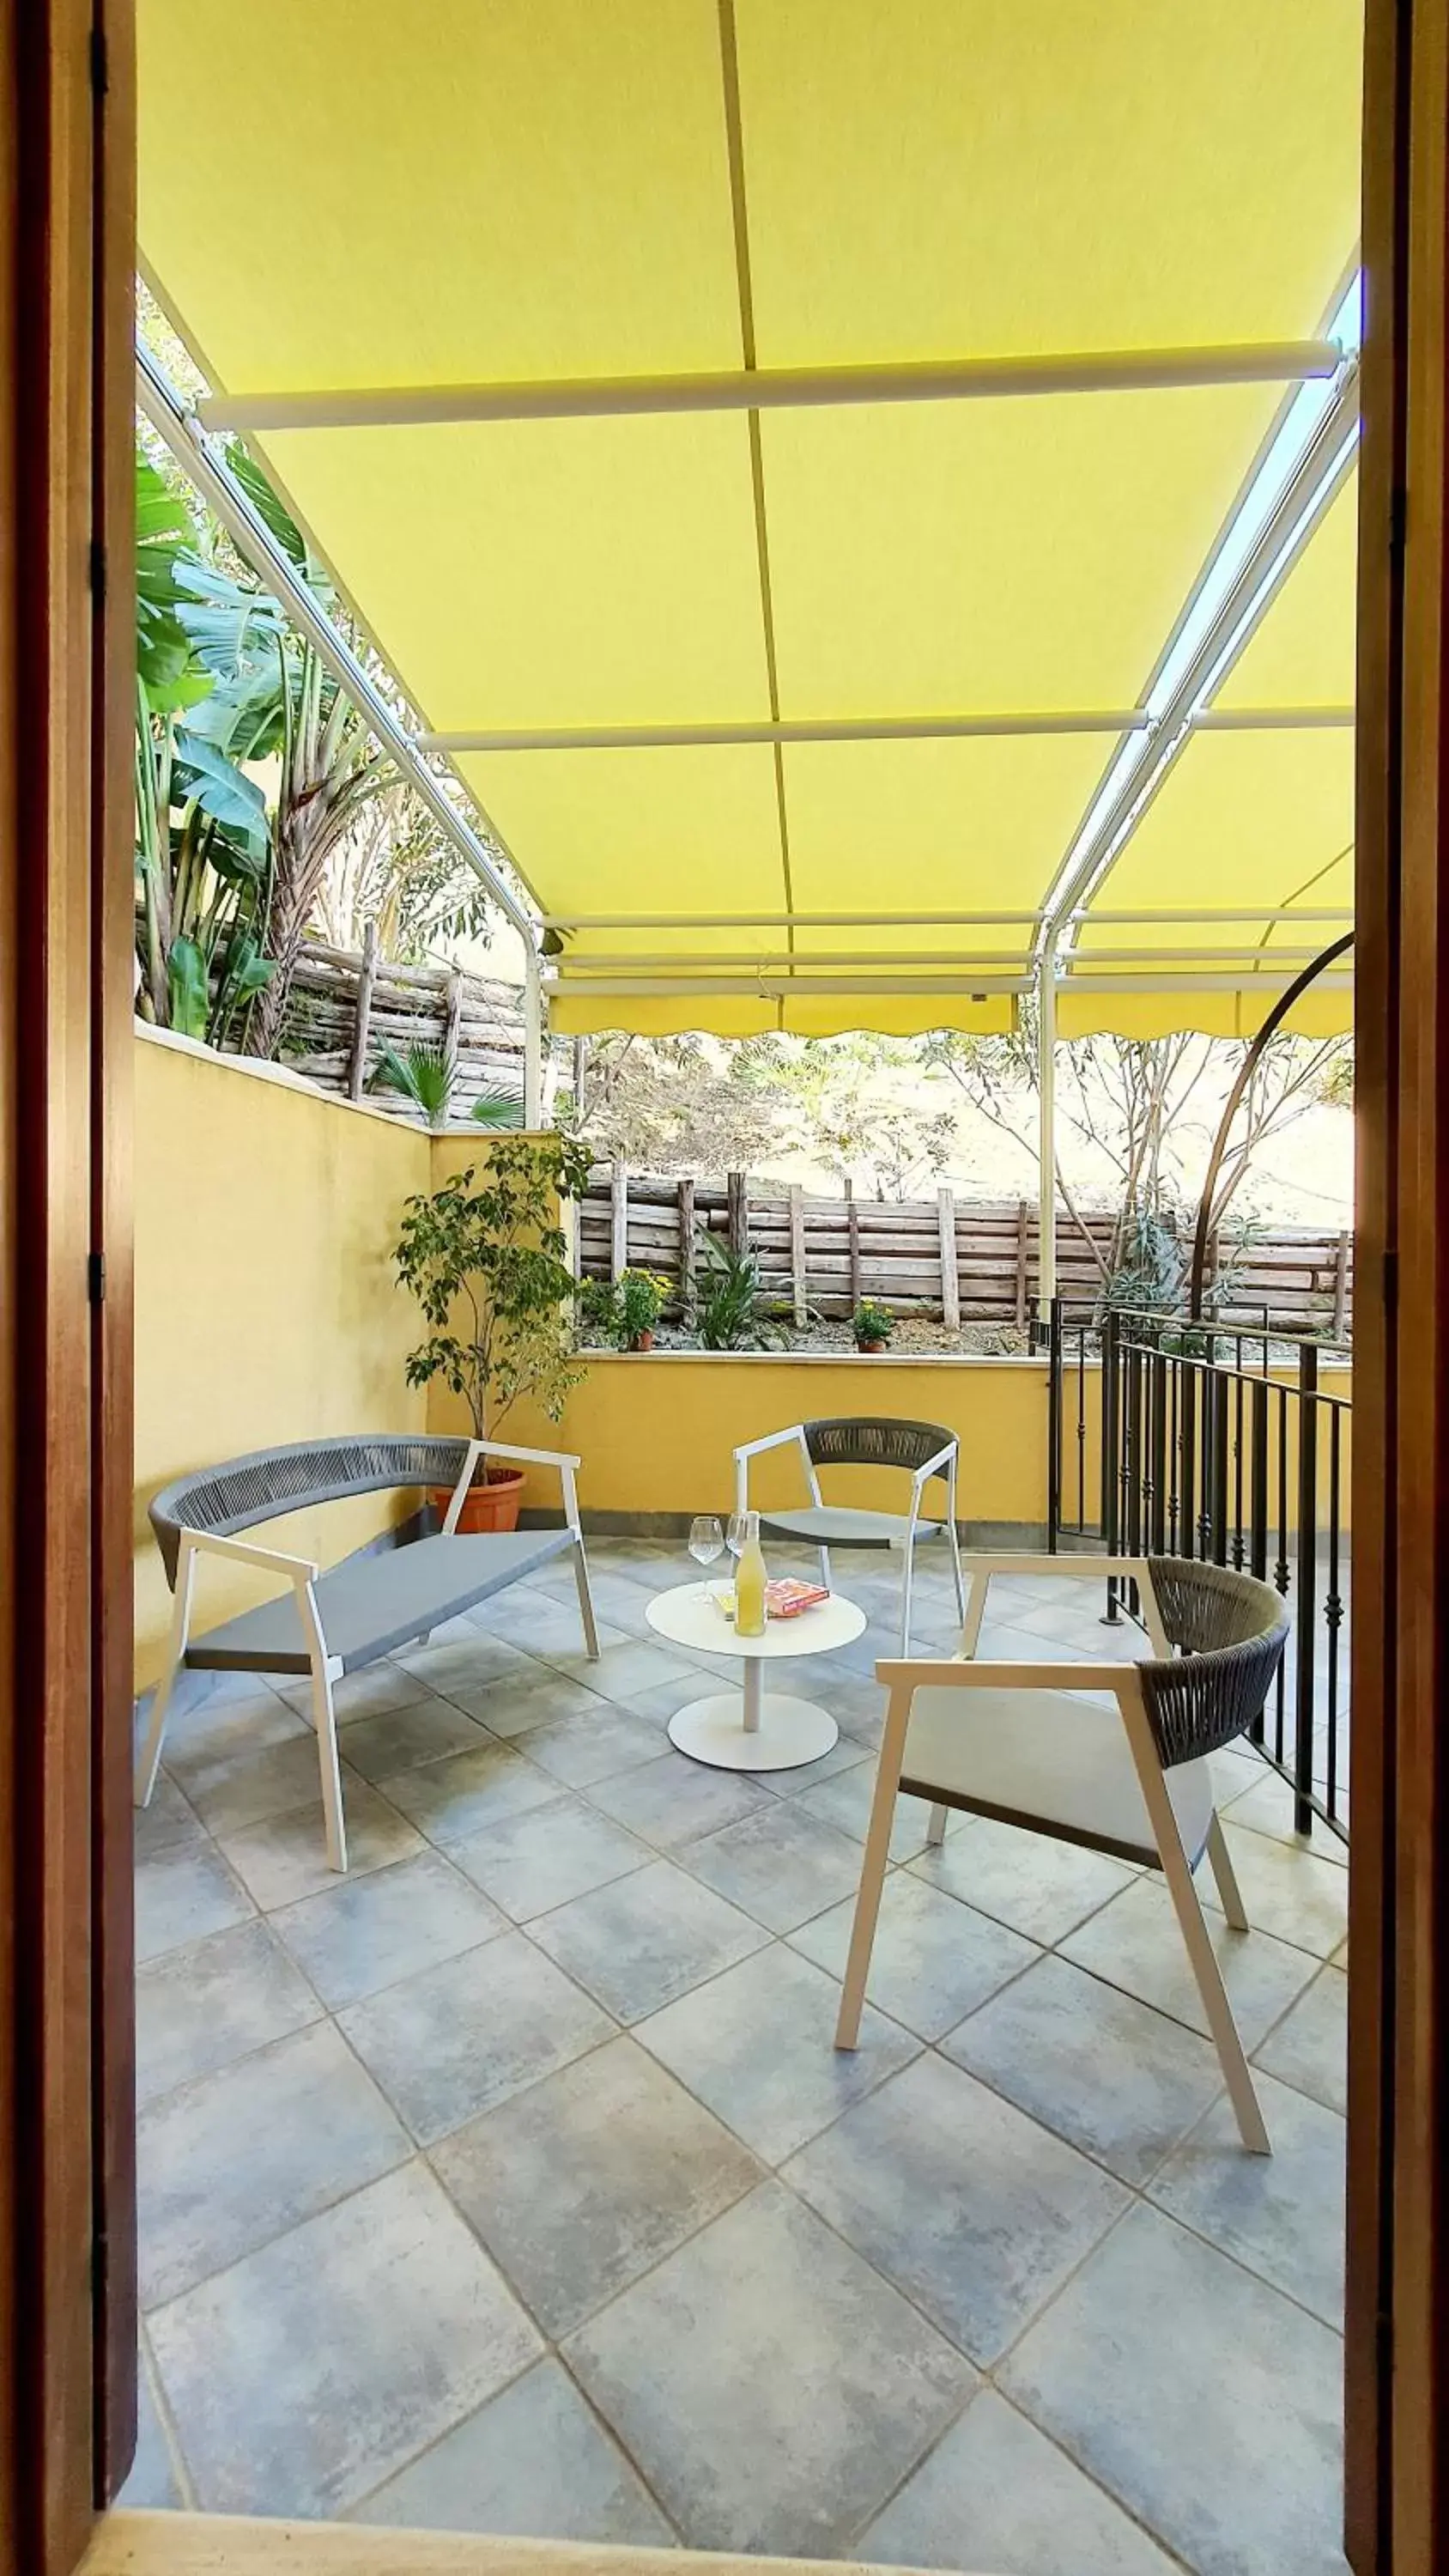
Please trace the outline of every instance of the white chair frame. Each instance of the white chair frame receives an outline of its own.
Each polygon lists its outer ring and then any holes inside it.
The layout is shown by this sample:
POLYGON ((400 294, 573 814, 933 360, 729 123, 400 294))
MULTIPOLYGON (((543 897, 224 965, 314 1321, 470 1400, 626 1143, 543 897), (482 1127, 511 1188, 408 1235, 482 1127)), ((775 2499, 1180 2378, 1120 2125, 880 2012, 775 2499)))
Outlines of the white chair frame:
MULTIPOLYGON (((886 1542, 892 1550, 899 1548, 903 1558, 900 1644, 902 1655, 909 1654, 913 1575, 924 1488, 933 1477, 942 1476, 947 1486, 947 1505, 940 1534, 946 1537, 951 1558, 958 1614, 965 1620, 967 1610, 956 1508, 959 1444, 954 1440, 910 1474, 911 1494, 905 1535, 886 1542)), ((755 1457, 794 1443, 798 1445, 812 1504, 827 1509, 802 1423, 736 1447, 733 1453, 735 1469, 736 1511, 749 1511, 749 1462, 755 1457)), ((828 1589, 833 1589, 829 1545, 821 1544, 818 1549, 822 1580, 828 1589)))
MULTIPOLYGON (((317 1737, 328 1862, 338 1874, 347 1870, 347 1849, 333 1687, 342 1674, 342 1661, 328 1650, 315 1588, 321 1570, 317 1562, 249 1541, 184 1527, 180 1534, 167 1666, 154 1694, 147 1731, 136 1771, 135 1804, 148 1806, 160 1764, 171 1698, 185 1658, 191 1628, 197 1557, 204 1554, 249 1564, 282 1575, 294 1588, 310 1669, 311 1722, 317 1737)), ((483 1456, 556 1467, 561 1477, 566 1525, 572 1537, 575 1573, 587 1655, 597 1661, 599 1648, 577 1500, 576 1475, 582 1460, 576 1456, 474 1438, 468 1442, 463 1468, 449 1501, 440 1536, 453 1537, 479 1461, 483 1456)))
MULTIPOLYGON (((963 1560, 971 1585, 959 1654, 947 1660, 881 1660, 875 1669, 889 1696, 835 2040, 837 2049, 853 2050, 858 2037, 915 1692, 936 1687, 1111 1692, 1116 1700, 1165 1880, 1246 2150, 1271 2154, 1269 2136, 1197 1891, 1158 1751, 1137 1666, 1133 1663, 979 1662, 975 1658, 988 1584, 993 1574, 1052 1574, 1129 1579, 1138 1585, 1146 1629, 1158 1659, 1171 1655, 1145 1558, 971 1555, 963 1560)), ((1229 1926, 1239 1931, 1250 1926, 1215 1806, 1205 1845, 1229 1926)), ((928 1839, 938 1844, 944 1836, 948 1808, 933 1806, 928 1839)), ((1055 1835, 1051 1819, 1027 1828, 1055 1835)))

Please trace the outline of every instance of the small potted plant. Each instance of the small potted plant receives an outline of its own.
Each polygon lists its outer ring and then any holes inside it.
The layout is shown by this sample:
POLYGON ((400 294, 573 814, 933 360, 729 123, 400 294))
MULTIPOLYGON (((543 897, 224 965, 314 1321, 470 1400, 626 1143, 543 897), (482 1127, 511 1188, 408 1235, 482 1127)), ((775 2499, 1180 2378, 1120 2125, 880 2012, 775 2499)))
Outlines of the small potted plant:
MULTIPOLYGON (((432 1331, 405 1361, 408 1384, 418 1388, 438 1378, 467 1405, 474 1437, 496 1437, 517 1399, 527 1397, 555 1422, 583 1371, 572 1363, 569 1316, 577 1286, 567 1266, 558 1202, 584 1195, 591 1160, 588 1146, 563 1136, 500 1136, 481 1172, 470 1165, 437 1190, 408 1198, 393 1256, 400 1281, 415 1296, 432 1331)), ((516 1528, 523 1481, 521 1472, 483 1460, 458 1522, 459 1531, 516 1528)), ((440 1516, 451 1497, 437 1488, 429 1497, 440 1516)))
POLYGON ((635 1352, 648 1351, 654 1347, 654 1332, 668 1288, 667 1280, 642 1269, 630 1268, 623 1271, 617 1284, 617 1329, 621 1348, 635 1352))
POLYGON ((886 1348, 893 1330, 894 1319, 889 1309, 872 1299, 862 1298, 851 1319, 858 1352, 867 1354, 880 1352, 886 1348))

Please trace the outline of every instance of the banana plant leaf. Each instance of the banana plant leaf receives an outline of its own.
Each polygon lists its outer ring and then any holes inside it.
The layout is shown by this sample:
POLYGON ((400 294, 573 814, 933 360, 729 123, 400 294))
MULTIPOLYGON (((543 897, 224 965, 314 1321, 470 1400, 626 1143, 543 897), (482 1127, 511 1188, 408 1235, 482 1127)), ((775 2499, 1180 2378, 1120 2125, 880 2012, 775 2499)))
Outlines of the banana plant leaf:
POLYGON ((261 789, 241 772, 214 744, 190 729, 179 729, 176 738, 176 764, 182 794, 223 826, 260 859, 268 845, 267 807, 261 789))
POLYGON ((197 943, 188 937, 178 937, 172 942, 167 958, 167 976, 170 1000, 170 1026, 179 1033, 202 1041, 207 1037, 210 1006, 209 979, 206 962, 197 943))

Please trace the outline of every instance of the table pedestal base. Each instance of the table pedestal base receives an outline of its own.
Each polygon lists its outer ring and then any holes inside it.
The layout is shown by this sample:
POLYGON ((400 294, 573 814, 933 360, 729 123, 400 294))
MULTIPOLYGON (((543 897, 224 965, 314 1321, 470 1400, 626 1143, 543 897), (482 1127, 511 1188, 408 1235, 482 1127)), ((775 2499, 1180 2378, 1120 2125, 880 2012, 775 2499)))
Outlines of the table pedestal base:
POLYGON ((770 1771, 801 1766, 819 1758, 833 1747, 839 1735, 836 1723, 823 1708, 802 1698, 762 1692, 758 1658, 747 1661, 744 1692, 723 1692, 689 1704, 670 1720, 667 1732, 674 1745, 688 1756, 710 1766, 743 1771, 770 1771))

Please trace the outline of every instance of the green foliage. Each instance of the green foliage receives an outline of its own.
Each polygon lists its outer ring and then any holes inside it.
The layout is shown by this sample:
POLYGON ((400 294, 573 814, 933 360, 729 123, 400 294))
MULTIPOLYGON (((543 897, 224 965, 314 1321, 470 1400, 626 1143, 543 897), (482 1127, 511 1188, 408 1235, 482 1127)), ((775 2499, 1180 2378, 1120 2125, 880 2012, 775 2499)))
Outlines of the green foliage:
POLYGON ((617 1284, 620 1334, 625 1347, 631 1346, 646 1332, 652 1333, 658 1321, 669 1286, 667 1279, 643 1269, 629 1268, 622 1273, 617 1284))
POLYGON ((1118 1260, 1101 1294, 1100 1305, 1103 1311, 1173 1312, 1182 1301, 1185 1264, 1177 1232, 1158 1209, 1140 1206, 1126 1211, 1120 1228, 1118 1260))
MULTIPOLYGON (((391 1046, 383 1047, 367 1087, 392 1090, 412 1100, 434 1133, 447 1130, 457 1075, 457 1060, 441 1042, 416 1041, 400 1052, 391 1046)), ((495 1133, 522 1127, 522 1104, 514 1095, 499 1091, 480 1092, 468 1114, 471 1121, 495 1133)))
POLYGON ((758 1259, 753 1252, 735 1253, 711 1234, 697 1235, 695 1322, 702 1348, 717 1350, 781 1347, 788 1338, 762 1287, 758 1259))
POLYGON ((587 1278, 577 1284, 576 1304, 580 1326, 590 1337, 623 1350, 633 1347, 643 1334, 653 1332, 671 1288, 668 1279, 642 1269, 632 1268, 623 1271, 616 1283, 587 1278))
POLYGON ((436 1191, 409 1197, 393 1257, 400 1281, 415 1297, 432 1332, 406 1359, 407 1381, 416 1388, 437 1378, 466 1401, 476 1437, 493 1436, 516 1401, 526 1394, 554 1421, 583 1372, 572 1363, 568 1317, 575 1289, 559 1219, 559 1200, 577 1200, 587 1187, 591 1151, 577 1140, 519 1137, 499 1139, 481 1173, 471 1165, 436 1191))
POLYGON ((858 1342, 886 1342, 891 1338, 894 1328, 894 1316, 887 1307, 869 1298, 863 1298, 857 1305, 852 1318, 852 1328, 858 1342))

